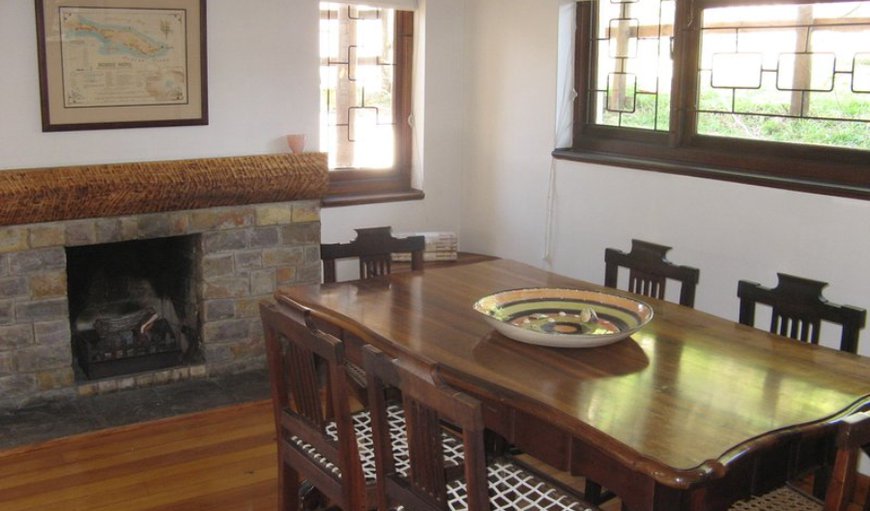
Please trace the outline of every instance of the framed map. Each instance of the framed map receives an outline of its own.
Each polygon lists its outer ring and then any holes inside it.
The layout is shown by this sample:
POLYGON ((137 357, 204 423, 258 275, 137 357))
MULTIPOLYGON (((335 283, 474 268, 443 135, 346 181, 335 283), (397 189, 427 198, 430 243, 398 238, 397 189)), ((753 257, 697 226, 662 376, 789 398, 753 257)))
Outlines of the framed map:
POLYGON ((38 50, 43 131, 55 131, 208 124, 207 100, 205 0, 36 0, 38 50))

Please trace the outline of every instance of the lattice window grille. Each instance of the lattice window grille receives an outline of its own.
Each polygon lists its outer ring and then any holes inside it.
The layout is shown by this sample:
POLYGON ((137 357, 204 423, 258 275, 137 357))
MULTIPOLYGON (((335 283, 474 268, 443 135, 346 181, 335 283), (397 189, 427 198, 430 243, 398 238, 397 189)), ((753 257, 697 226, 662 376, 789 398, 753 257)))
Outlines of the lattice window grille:
POLYGON ((378 136, 379 130, 396 128, 393 110, 393 88, 395 72, 393 32, 395 20, 390 11, 385 9, 339 4, 321 4, 321 21, 327 21, 326 28, 321 27, 321 45, 328 45, 328 50, 321 55, 321 92, 328 138, 332 137, 337 147, 331 167, 359 167, 358 152, 365 152, 365 147, 356 148, 359 143, 370 145, 392 144, 392 132, 378 136), (365 41, 378 41, 367 46, 365 41))
POLYGON ((599 34, 593 37, 592 43, 596 50, 599 79, 590 87, 590 101, 597 106, 597 123, 622 127, 632 127, 663 131, 670 129, 667 109, 669 102, 673 23, 673 0, 609 0, 608 5, 599 6, 599 34), (648 105, 644 120, 637 120, 645 115, 640 110, 642 104, 648 105))
POLYGON ((741 48, 740 37, 747 32, 767 29, 785 31, 791 30, 804 33, 803 51, 775 53, 775 65, 765 64, 764 55, 757 51, 718 52, 713 54, 710 67, 699 66, 700 76, 708 76, 710 89, 729 90, 731 94, 730 108, 697 108, 699 113, 747 115, 776 118, 870 123, 870 118, 859 118, 839 117, 808 114, 803 107, 797 112, 766 112, 738 107, 738 90, 762 90, 767 83, 771 90, 801 94, 801 105, 806 105, 809 93, 833 93, 839 76, 849 83, 849 91, 853 94, 870 94, 870 53, 856 52, 851 59, 851 66, 838 66, 838 56, 832 52, 822 51, 817 52, 809 51, 814 30, 859 29, 869 29, 870 24, 843 22, 818 26, 810 24, 787 24, 767 27, 754 24, 751 29, 740 27, 717 26, 712 29, 702 29, 702 41, 705 34, 720 33, 726 30, 734 32, 734 48, 741 48))

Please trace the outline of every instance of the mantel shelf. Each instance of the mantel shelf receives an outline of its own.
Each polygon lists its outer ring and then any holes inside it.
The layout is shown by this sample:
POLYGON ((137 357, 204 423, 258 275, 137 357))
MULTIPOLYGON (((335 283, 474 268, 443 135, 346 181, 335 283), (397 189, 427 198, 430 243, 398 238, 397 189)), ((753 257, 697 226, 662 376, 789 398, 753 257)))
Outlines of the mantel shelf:
POLYGON ((166 161, 124 163, 0 171, 0 225, 13 225, 87 218, 93 218, 227 206, 312 199, 320 199, 325 193, 329 182, 326 153, 313 153, 289 154, 291 153, 166 161))

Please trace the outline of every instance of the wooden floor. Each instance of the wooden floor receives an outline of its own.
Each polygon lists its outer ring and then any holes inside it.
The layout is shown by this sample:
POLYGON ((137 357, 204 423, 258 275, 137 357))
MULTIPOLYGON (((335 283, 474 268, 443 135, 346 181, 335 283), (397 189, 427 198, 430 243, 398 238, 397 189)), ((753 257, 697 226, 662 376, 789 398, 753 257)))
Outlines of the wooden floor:
POLYGON ((0 452, 0 510, 5 511, 219 511, 275 511, 277 501, 275 436, 270 403, 265 401, 180 417, 80 435, 0 452))
MULTIPOLYGON (((0 511, 275 511, 277 502, 275 437, 270 402, 260 401, 201 413, 74 436, 0 452, 0 511)), ((618 500, 604 505, 605 510, 619 510, 618 500)), ((566 477, 564 482, 582 486, 582 479, 566 477)), ((867 487, 860 489, 861 498, 866 497, 867 487)))

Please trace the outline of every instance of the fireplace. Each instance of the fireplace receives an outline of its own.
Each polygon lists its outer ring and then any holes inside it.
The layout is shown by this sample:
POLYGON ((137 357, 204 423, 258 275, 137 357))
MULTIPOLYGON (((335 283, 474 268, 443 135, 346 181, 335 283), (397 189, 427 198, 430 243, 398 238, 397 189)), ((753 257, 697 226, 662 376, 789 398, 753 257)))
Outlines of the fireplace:
POLYGON ((270 299, 278 286, 320 282, 320 199, 327 186, 326 156, 320 152, 209 159, 0 171, 0 408, 18 407, 33 401, 94 394, 261 368, 265 366, 265 351, 258 311, 258 302, 270 299))
POLYGON ((191 235, 71 247, 66 248, 70 327, 74 362, 73 367, 78 380, 103 378, 171 367, 197 361, 199 321, 195 289, 195 263, 197 259, 198 235, 191 235))

